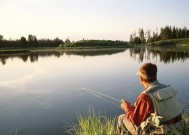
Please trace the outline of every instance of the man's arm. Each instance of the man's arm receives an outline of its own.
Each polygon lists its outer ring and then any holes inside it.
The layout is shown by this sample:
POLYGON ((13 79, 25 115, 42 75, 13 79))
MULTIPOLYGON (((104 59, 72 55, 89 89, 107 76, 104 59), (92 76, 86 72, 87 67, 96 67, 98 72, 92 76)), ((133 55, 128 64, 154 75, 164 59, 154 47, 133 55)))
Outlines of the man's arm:
POLYGON ((126 114, 126 118, 133 123, 138 126, 139 126, 141 122, 142 122, 154 111, 153 109, 153 105, 151 100, 150 97, 143 93, 140 95, 139 95, 138 99, 137 99, 135 107, 131 105, 130 104, 130 103, 126 101, 122 102, 121 107, 125 112, 126 114))
POLYGON ((121 104, 121 108, 126 112, 128 112, 130 110, 134 110, 135 107, 133 105, 127 101, 122 99, 121 101, 122 103, 121 104))

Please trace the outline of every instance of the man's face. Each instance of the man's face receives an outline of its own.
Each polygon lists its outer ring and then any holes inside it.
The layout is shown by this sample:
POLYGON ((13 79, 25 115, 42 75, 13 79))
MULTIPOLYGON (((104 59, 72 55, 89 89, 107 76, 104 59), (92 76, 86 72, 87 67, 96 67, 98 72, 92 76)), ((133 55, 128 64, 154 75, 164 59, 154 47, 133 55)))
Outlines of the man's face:
POLYGON ((142 81, 142 77, 139 76, 139 80, 141 85, 143 85, 142 81))
POLYGON ((143 78, 139 76, 140 83, 144 88, 144 79, 143 78))

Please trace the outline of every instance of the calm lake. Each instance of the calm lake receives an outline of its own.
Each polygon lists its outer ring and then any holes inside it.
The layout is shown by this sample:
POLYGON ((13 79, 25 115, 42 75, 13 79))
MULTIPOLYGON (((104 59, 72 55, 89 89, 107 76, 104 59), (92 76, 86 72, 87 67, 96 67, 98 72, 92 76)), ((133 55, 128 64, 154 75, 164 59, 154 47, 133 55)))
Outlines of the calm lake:
POLYGON ((139 82, 139 79, 136 72, 140 65, 146 62, 151 62, 157 64, 158 68, 158 80, 163 83, 173 85, 178 91, 178 96, 183 104, 188 105, 189 103, 189 52, 186 52, 174 49, 170 50, 169 48, 161 49, 129 48, 131 49, 113 49, 93 50, 78 51, 80 50, 62 52, 58 51, 44 51, 34 52, 30 54, 0 56, 0 134, 14 134, 15 130, 18 130, 18 135, 64 135, 68 129, 68 125, 77 122, 77 113, 86 114, 91 106, 96 112, 100 111, 111 117, 116 116, 124 112, 120 108, 81 89, 82 88, 88 88, 96 90, 118 99, 126 99, 133 103, 134 103, 138 95, 143 89, 139 82))

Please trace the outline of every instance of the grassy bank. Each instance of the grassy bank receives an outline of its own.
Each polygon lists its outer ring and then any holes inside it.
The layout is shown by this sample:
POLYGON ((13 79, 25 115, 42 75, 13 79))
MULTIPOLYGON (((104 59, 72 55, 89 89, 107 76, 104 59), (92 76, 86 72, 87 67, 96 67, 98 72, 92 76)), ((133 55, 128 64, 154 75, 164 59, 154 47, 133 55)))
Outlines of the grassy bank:
MULTIPOLYGON (((80 43, 83 45, 76 45, 79 44, 75 42, 75 43, 66 44, 62 46, 58 47, 50 47, 30 48, 25 49, 19 48, 20 49, 16 48, 0 48, 0 56, 13 55, 23 54, 27 54, 33 52, 45 52, 60 51, 64 51, 68 52, 75 51, 95 51, 108 50, 115 49, 113 50, 127 48, 133 47, 134 46, 129 46, 124 43, 125 44, 121 44, 121 42, 120 45, 115 45, 116 43, 114 44, 107 44, 110 42, 108 42, 103 45, 102 44, 101 42, 95 45, 91 44, 87 45, 85 44, 89 42, 84 42, 80 43)), ((119 42, 117 43, 118 44, 119 42)))
MULTIPOLYGON (((102 115, 102 113, 100 113, 98 114, 93 111, 89 111, 89 113, 85 116, 78 115, 78 125, 73 125, 69 126, 68 134, 71 135, 116 135, 117 133, 116 124, 117 120, 116 117, 112 118, 107 117, 106 115, 102 115)), ((185 113, 183 116, 185 122, 184 133, 182 133, 182 134, 175 130, 172 134, 175 135, 188 135, 189 133, 189 113, 185 113)))
POLYGON ((19 129, 15 129, 14 131, 11 130, 7 132, 0 130, 0 135, 19 135, 18 130, 19 129))
POLYGON ((98 114, 93 111, 89 111, 89 113, 85 116, 78 115, 78 125, 71 125, 69 128, 71 129, 68 132, 68 134, 73 135, 116 135, 117 131, 115 127, 116 127, 116 118, 110 118, 105 115, 102 115, 102 113, 98 113, 98 114))
POLYGON ((59 46, 59 48, 88 48, 88 47, 92 48, 90 47, 95 48, 109 48, 113 47, 114 48, 129 47, 129 46, 128 42, 123 41, 119 41, 105 40, 81 40, 79 41, 73 42, 69 42, 59 46))
POLYGON ((184 47, 188 46, 189 48, 189 38, 180 38, 182 39, 177 39, 163 40, 157 41, 150 43, 146 44, 148 45, 153 46, 178 46, 182 47, 186 46, 184 47))
POLYGON ((24 53, 28 53, 31 51, 27 49, 1 49, 0 51, 0 55, 3 54, 13 54, 24 53))

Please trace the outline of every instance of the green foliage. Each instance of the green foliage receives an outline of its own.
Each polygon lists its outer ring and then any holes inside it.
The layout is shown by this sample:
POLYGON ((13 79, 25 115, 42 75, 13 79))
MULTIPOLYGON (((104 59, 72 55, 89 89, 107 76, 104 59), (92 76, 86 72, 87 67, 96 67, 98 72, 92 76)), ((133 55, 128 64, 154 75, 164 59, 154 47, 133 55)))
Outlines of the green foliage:
MULTIPOLYGON (((185 38, 189 38, 189 32, 188 28, 184 27, 182 28, 178 28, 174 26, 173 27, 169 26, 165 26, 165 27, 160 28, 160 32, 158 35, 158 30, 157 28, 155 33, 154 30, 152 34, 151 35, 151 30, 147 30, 144 35, 144 32, 142 28, 139 28, 138 36, 134 33, 130 35, 130 41, 128 41, 132 44, 139 44, 147 42, 148 43, 152 44, 153 42, 159 41, 159 43, 157 42, 157 44, 164 45, 166 45, 166 42, 161 41, 163 40, 178 39, 185 38)), ((168 44, 174 44, 175 46, 175 43, 171 41, 172 42, 168 42, 168 44)))
POLYGON ((34 48, 51 47, 69 48, 72 47, 126 47, 128 46, 128 42, 121 41, 101 40, 83 40, 85 39, 75 42, 71 42, 69 38, 66 39, 64 43, 61 39, 57 38, 53 39, 55 40, 45 39, 36 39, 38 38, 34 35, 30 35, 32 34, 28 35, 28 39, 22 36, 20 39, 21 40, 2 40, 3 38, 4 37, 0 35, 0 48, 9 48, 7 49, 13 48, 11 49, 20 48, 34 48))
POLYGON ((184 134, 188 135, 189 133, 189 112, 185 112, 183 115, 184 123, 184 134))
POLYGON ((3 54, 16 54, 27 53, 31 52, 29 50, 21 49, 17 49, 11 50, 13 49, 9 50, 0 50, 0 55, 3 54))
POLYGON ((89 110, 89 113, 85 116, 78 115, 78 120, 79 124, 78 125, 74 125, 70 126, 70 130, 68 130, 68 134, 73 135, 116 135, 117 132, 116 127, 116 118, 111 119, 111 118, 108 117, 101 114, 102 113, 96 114, 93 110, 89 110))
POLYGON ((3 36, 1 34, 0 37, 0 41, 3 40, 3 36))
POLYGON ((14 131, 10 130, 9 132, 2 131, 4 132, 1 134, 1 130, 0 133, 0 135, 16 135, 18 134, 18 129, 17 129, 14 131))
MULTIPOLYGON (((102 113, 97 114, 92 110, 90 109, 88 114, 85 116, 78 115, 78 125, 69 125, 69 130, 67 131, 69 135, 116 135, 118 132, 116 128, 116 118, 108 118, 107 116, 100 114, 102 113)), ((189 114, 187 113, 186 112, 183 116, 184 122, 184 129, 183 133, 178 132, 176 129, 172 131, 171 135, 188 135, 189 133, 189 114)))
POLYGON ((92 48, 94 49, 72 49, 68 50, 70 49, 66 50, 66 49, 62 51, 64 51, 66 55, 72 55, 87 56, 93 56, 106 55, 110 55, 118 53, 123 52, 127 49, 123 48, 118 48, 114 49, 116 48, 111 49, 113 48, 108 49, 104 48, 106 49, 99 48, 101 49, 96 49, 92 48))
POLYGON ((141 43, 145 43, 146 39, 145 40, 144 32, 143 28, 140 29, 139 27, 139 36, 141 43))
POLYGON ((185 44, 185 46, 189 45, 189 38, 183 38, 181 39, 174 39, 164 40, 154 41, 156 42, 149 43, 146 45, 159 46, 167 46, 171 45, 184 46, 185 44))
POLYGON ((26 38, 22 36, 18 41, 18 39, 16 40, 3 40, 3 35, 2 38, 0 34, 0 48, 14 49, 23 48, 35 48, 50 47, 57 47, 61 44, 65 44, 64 43, 61 39, 57 38, 53 39, 54 40, 46 39, 36 39, 38 38, 34 35, 28 35, 28 39, 26 39, 26 38))
POLYGON ((184 123, 184 128, 183 126, 184 129, 182 133, 181 134, 178 130, 174 129, 173 130, 171 134, 172 135, 188 135, 189 133, 189 112, 185 111, 183 115, 184 123))
POLYGON ((60 46, 63 47, 124 47, 128 46, 128 43, 123 41, 119 41, 103 40, 81 40, 79 41, 73 42, 71 43, 69 42, 64 45, 60 46))
POLYGON ((68 37, 65 41, 66 44, 67 42, 67 44, 71 43, 69 38, 68 37))

